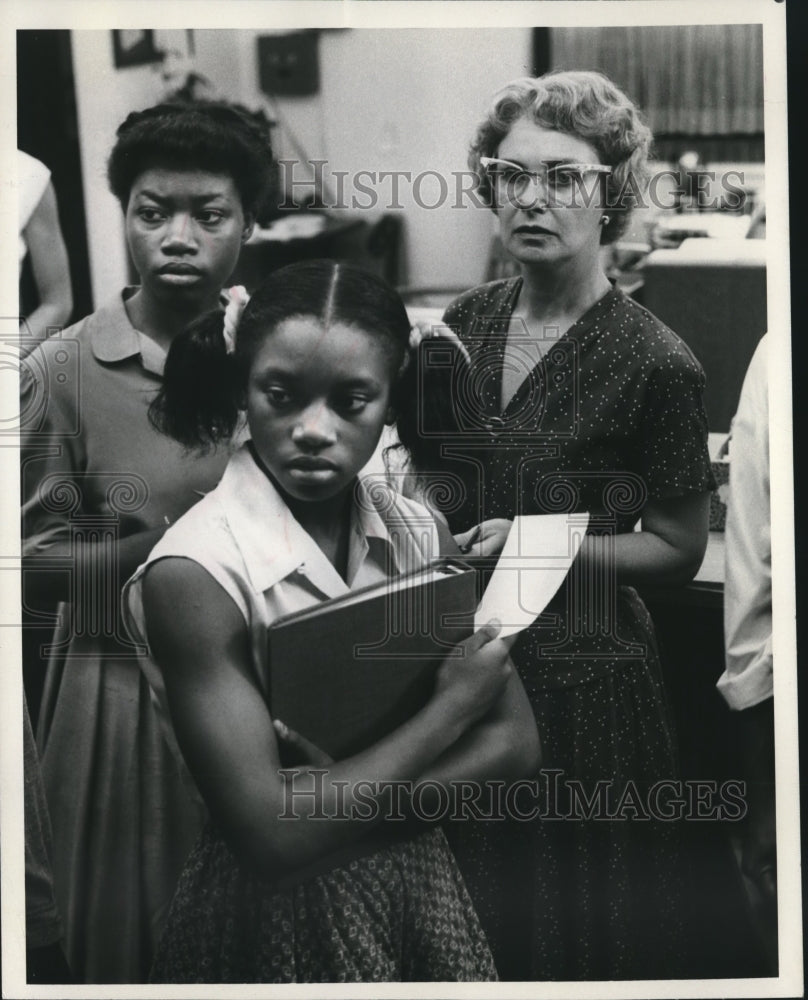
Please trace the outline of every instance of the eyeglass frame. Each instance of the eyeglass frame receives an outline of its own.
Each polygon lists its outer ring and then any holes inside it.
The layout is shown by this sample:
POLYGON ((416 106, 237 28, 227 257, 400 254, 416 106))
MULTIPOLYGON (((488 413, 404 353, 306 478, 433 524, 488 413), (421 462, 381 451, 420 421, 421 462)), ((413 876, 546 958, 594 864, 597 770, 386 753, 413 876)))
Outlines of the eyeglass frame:
MULTIPOLYGON (((512 168, 537 183, 541 182, 546 189, 548 189, 547 177, 551 171, 558 169, 572 170, 581 175, 581 179, 587 173, 596 173, 608 176, 612 174, 613 170, 611 166, 603 164, 590 164, 577 162, 551 161, 549 165, 545 165, 543 173, 528 170, 519 164, 504 159, 492 157, 480 157, 480 164, 489 180, 494 185, 489 173, 489 168, 496 163, 512 168)), ((514 192, 514 197, 520 198, 522 197, 514 192)))

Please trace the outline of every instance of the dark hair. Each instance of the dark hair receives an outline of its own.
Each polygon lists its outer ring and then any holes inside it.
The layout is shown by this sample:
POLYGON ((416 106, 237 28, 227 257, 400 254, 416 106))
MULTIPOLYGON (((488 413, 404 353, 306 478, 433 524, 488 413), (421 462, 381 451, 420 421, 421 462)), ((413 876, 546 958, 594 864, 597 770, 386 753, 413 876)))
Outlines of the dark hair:
MULTIPOLYGON (((190 448, 206 448, 230 437, 237 428, 253 358, 266 337, 284 321, 293 317, 314 317, 325 326, 334 323, 357 326, 388 341, 393 370, 400 370, 408 354, 410 323, 401 298, 389 285, 372 273, 330 260, 316 260, 292 264, 272 273, 253 294, 238 323, 234 353, 227 354, 223 333, 223 314, 219 311, 202 316, 172 342, 165 364, 163 385, 148 413, 155 427, 190 448)), ((398 379, 393 393, 393 406, 399 406, 398 379)))
POLYGON ((232 177, 240 196, 244 211, 255 215, 268 190, 272 179, 273 164, 269 126, 266 120, 231 104, 215 102, 162 104, 130 114, 117 130, 117 141, 108 159, 107 174, 110 188, 125 211, 133 183, 145 171, 156 166, 180 170, 202 170, 232 177))
POLYGON ((405 450, 408 460, 408 470, 420 483, 427 484, 429 473, 444 467, 445 461, 441 450, 445 439, 463 431, 463 427, 458 412, 458 391, 463 395, 468 393, 468 362, 460 347, 450 339, 438 336, 421 342, 410 358, 410 362, 399 381, 397 415, 398 444, 391 445, 389 451, 405 450))
POLYGON ((498 148, 516 121, 526 118, 546 128, 574 135, 590 143, 598 152, 603 163, 614 168, 606 180, 607 209, 611 224, 601 228, 601 243, 616 241, 627 229, 630 212, 647 180, 647 162, 652 139, 651 133, 632 101, 603 74, 592 71, 559 71, 534 78, 520 78, 511 82, 494 95, 486 117, 478 128, 470 149, 469 166, 478 175, 480 195, 493 207, 492 194, 488 178, 480 163, 480 157, 496 157, 498 148))

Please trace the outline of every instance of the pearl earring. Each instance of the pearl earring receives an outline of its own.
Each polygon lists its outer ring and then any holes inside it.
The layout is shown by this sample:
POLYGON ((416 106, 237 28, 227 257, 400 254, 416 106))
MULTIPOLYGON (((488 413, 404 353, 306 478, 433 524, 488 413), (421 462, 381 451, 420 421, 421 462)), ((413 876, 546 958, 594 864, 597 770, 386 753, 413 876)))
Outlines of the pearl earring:
POLYGON ((610 218, 609 216, 604 214, 605 215, 601 216, 600 223, 603 225, 608 225, 610 222, 610 218))

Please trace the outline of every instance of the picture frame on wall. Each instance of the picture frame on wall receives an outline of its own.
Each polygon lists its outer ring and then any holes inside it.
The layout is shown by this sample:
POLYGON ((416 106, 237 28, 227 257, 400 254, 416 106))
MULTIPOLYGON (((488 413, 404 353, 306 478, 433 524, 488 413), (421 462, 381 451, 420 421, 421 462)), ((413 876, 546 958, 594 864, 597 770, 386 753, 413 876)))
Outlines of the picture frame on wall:
POLYGON ((153 29, 122 29, 111 31, 114 55, 114 64, 116 69, 145 65, 161 61, 164 53, 157 47, 155 40, 155 33, 153 29))

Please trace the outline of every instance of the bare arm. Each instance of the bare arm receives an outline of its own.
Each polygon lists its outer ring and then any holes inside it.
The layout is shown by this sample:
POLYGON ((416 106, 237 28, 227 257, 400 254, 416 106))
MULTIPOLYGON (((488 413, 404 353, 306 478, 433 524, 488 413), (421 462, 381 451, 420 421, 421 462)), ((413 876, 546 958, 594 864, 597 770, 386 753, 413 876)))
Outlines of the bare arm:
MULTIPOLYGON (((707 545, 709 520, 709 493, 650 501, 642 510, 642 531, 618 534, 612 538, 587 535, 577 559, 600 563, 611 558, 610 551, 613 542, 615 566, 618 582, 629 584, 684 585, 693 578, 701 565, 707 545)), ((494 556, 502 549, 512 522, 502 519, 492 519, 455 537, 463 550, 475 555, 494 556)))
POLYGON ((468 731, 421 775, 421 779, 436 781, 447 786, 453 781, 468 780, 483 781, 493 779, 509 781, 535 773, 541 765, 541 750, 539 736, 533 712, 518 674, 513 670, 502 695, 489 713, 468 731))
MULTIPOLYGON (((490 780, 508 781, 534 774, 541 765, 540 739, 532 710, 518 675, 514 672, 509 679, 500 698, 487 715, 465 733, 420 776, 418 780, 440 785, 451 794, 451 785, 458 782, 472 782, 483 783, 490 780)), ((329 767, 334 764, 332 758, 318 747, 279 720, 275 720, 276 732, 297 759, 316 766, 329 767)), ((510 648, 515 637, 504 640, 510 648)))
POLYGON ((363 835, 369 828, 367 821, 307 822, 306 816, 335 814, 338 794, 346 811, 361 803, 357 795, 358 783, 415 780, 497 702, 511 673, 504 642, 478 633, 463 661, 448 659, 439 670, 434 694, 425 708, 379 743, 352 758, 334 764, 317 781, 305 766, 297 790, 313 792, 294 799, 299 819, 280 818, 287 805, 275 732, 267 705, 251 674, 249 639, 242 616, 228 595, 201 567, 187 560, 167 559, 155 563, 144 576, 143 593, 150 648, 163 673, 170 712, 180 747, 210 810, 233 844, 270 878, 318 858, 363 835))
POLYGON ((21 356, 27 355, 47 336, 50 329, 63 326, 69 318, 73 308, 73 302, 68 258, 59 223, 56 199, 53 185, 49 182, 24 231, 24 238, 30 254, 33 272, 39 298, 39 305, 25 321, 21 346, 21 356))
MULTIPOLYGON (((707 545, 709 520, 709 493, 648 502, 642 512, 642 531, 618 534, 614 540, 616 573, 618 582, 634 585, 683 585, 692 580, 701 565, 707 545)), ((579 558, 602 561, 607 558, 607 540, 589 534, 585 540, 579 558)))

